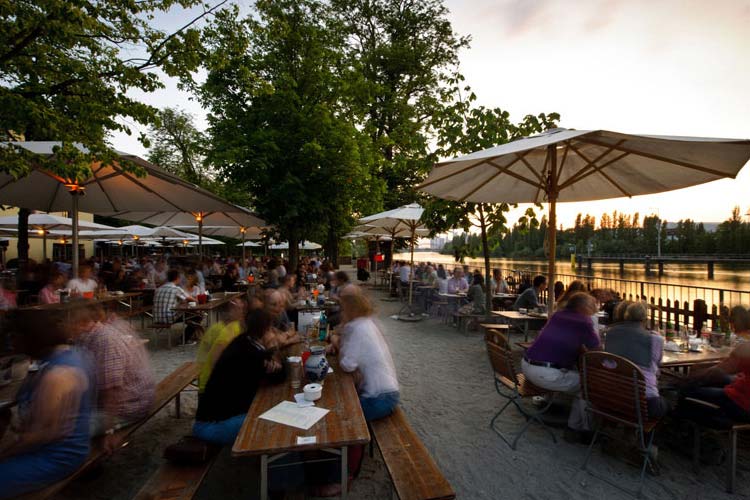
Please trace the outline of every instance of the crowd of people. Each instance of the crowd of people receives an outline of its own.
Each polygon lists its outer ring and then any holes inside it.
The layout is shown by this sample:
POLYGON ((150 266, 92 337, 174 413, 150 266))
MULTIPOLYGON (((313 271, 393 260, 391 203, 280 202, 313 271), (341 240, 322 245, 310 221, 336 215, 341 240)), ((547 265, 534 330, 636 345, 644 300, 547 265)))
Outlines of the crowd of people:
MULTIPOLYGON (((68 288, 72 297, 100 291, 117 281, 137 283, 137 290, 154 289, 154 321, 179 321, 173 309, 180 301, 191 301, 207 291, 226 289, 251 276, 264 284, 254 294, 238 294, 232 299, 224 317, 204 332, 199 318, 188 320, 189 339, 200 342, 196 359, 200 363, 198 405, 192 432, 196 438, 217 445, 232 445, 261 383, 278 383, 285 378, 283 348, 303 342, 292 318, 298 302, 309 298, 311 290, 326 290, 328 299, 339 302, 340 311, 335 319, 336 329, 329 338, 328 351, 339 356, 341 370, 354 373, 363 413, 368 421, 388 415, 399 402, 399 389, 394 363, 367 296, 349 280, 348 273, 334 270, 327 262, 305 256, 294 270, 288 271, 290 263, 275 259, 247 261, 203 261, 192 265, 188 262, 145 258, 138 262, 113 260, 97 266, 91 261, 81 266, 78 278, 65 279, 65 269, 51 269, 38 297, 49 295, 48 301, 59 299, 61 287, 68 288)), ((26 355, 40 367, 37 372, 30 372, 19 391, 17 413, 3 412, 0 416, 0 475, 4 480, 0 498, 10 498, 57 481, 74 472, 88 457, 93 439, 99 437, 109 451, 118 448, 117 430, 145 418, 154 403, 155 380, 144 342, 129 322, 105 310, 98 301, 72 300, 70 308, 35 310, 20 307, 7 317, 14 354, 26 355)), ((357 475, 364 454, 363 448, 350 447, 350 476, 357 475)), ((340 477, 333 475, 329 484, 316 485, 320 494, 338 491, 340 477)))

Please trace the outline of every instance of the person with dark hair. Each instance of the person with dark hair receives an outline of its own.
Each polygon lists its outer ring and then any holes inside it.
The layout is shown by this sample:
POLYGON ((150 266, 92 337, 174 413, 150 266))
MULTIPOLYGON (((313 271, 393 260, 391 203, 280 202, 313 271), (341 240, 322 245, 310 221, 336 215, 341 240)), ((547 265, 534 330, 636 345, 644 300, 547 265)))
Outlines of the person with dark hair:
POLYGON ((338 299, 343 289, 351 285, 348 274, 344 271, 337 271, 333 277, 330 296, 333 299, 338 299))
POLYGON ((60 303, 60 296, 57 292, 58 290, 63 288, 65 284, 65 277, 59 272, 54 270, 49 274, 48 283, 41 290, 39 294, 39 299, 41 304, 60 303))
MULTIPOLYGON (((580 377, 577 367, 579 355, 584 349, 596 349, 600 347, 600 339, 590 318, 597 310, 597 304, 593 296, 580 292, 571 296, 567 303, 566 308, 552 315, 531 346, 526 352, 522 361, 522 371, 529 381, 540 387, 551 391, 577 394, 580 390, 580 377)), ((589 430, 583 400, 575 401, 568 420, 568 428, 576 432, 589 430)))
POLYGON ((560 281, 556 281, 554 284, 553 290, 554 300, 557 302, 562 296, 565 291, 565 285, 560 281))
POLYGON ((485 286, 483 277, 479 274, 475 273, 472 278, 472 283, 467 293, 467 298, 469 302, 460 308, 459 312, 463 314, 486 314, 486 305, 485 286))
POLYGON ((569 285, 566 291, 559 296, 556 289, 555 292, 555 297, 556 299, 555 310, 564 309, 567 302, 572 295, 579 292, 585 292, 586 288, 585 284, 579 280, 573 280, 569 285))
MULTIPOLYGON (((154 297, 153 318, 155 323, 172 324, 181 321, 182 317, 173 310, 181 302, 194 301, 198 300, 186 292, 180 285, 180 272, 175 269, 170 269, 167 274, 167 282, 156 290, 154 297)), ((185 338, 187 343, 195 343, 195 339, 196 331, 201 329, 200 324, 203 318, 199 313, 185 318, 186 323, 185 338)))
POLYGON ((74 472, 85 462, 90 450, 90 421, 94 393, 90 360, 87 355, 77 348, 67 344, 67 335, 63 327, 62 319, 57 312, 21 312, 16 320, 20 352, 40 361, 42 369, 33 377, 29 377, 17 394, 20 431, 14 439, 5 440, 6 444, 0 448, 0 498, 11 498, 39 489, 63 479, 74 472))
POLYGON ((235 440, 241 428, 248 410, 262 381, 277 382, 283 381, 284 375, 281 363, 272 359, 272 353, 261 343, 261 339, 272 327, 273 318, 264 308, 256 308, 248 311, 244 324, 244 331, 233 340, 224 350, 215 365, 206 384, 204 391, 200 394, 193 431, 193 435, 207 442, 223 445, 231 445, 235 440))
POLYGON ((545 276, 537 275, 533 280, 533 286, 523 291, 518 297, 512 307, 514 310, 518 310, 522 308, 529 309, 533 309, 542 306, 541 295, 547 287, 547 280, 545 276))
POLYGON ((704 423, 727 425, 732 422, 741 422, 750 423, 750 313, 743 306, 734 306, 730 312, 730 326, 737 338, 737 344, 726 359, 714 366, 690 376, 682 382, 684 388, 681 392, 676 412, 679 416, 704 423), (708 406, 691 402, 690 399, 696 399, 713 405, 708 406))

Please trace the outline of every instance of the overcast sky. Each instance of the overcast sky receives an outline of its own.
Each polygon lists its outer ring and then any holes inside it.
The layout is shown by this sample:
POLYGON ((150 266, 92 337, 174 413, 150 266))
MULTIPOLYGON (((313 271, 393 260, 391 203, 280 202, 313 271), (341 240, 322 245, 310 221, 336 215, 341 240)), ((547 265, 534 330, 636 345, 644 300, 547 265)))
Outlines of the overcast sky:
MULTIPOLYGON (((479 104, 507 109, 517 121, 527 114, 558 111, 563 127, 582 129, 605 129, 628 133, 737 138, 750 138, 750 0, 499 0, 446 0, 455 31, 472 37, 471 48, 461 53, 461 71, 478 96, 479 104)), ((655 213, 670 221, 686 218, 705 221, 721 221, 728 217, 733 206, 739 205, 744 213, 750 208, 750 166, 746 166, 736 180, 723 180, 701 186, 663 194, 597 202, 559 204, 558 218, 567 227, 579 211, 597 215, 604 211, 655 213)), ((179 92, 171 81, 165 90, 152 94, 136 94, 143 100, 158 107, 177 106, 194 114, 200 127, 205 126, 204 111, 186 94, 179 92)), ((114 147, 137 154, 147 154, 134 136, 114 135, 114 147)), ((160 24, 176 27, 185 13, 159 18, 160 24)), ((245 11, 250 1, 240 0, 245 11)))

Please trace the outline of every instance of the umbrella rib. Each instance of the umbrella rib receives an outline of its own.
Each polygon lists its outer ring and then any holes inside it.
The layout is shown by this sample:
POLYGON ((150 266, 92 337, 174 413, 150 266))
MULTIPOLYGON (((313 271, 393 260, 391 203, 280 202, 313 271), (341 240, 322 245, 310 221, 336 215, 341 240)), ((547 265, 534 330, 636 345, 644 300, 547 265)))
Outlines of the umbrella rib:
POLYGON ((556 175, 556 179, 560 179, 564 165, 568 156, 568 154, 570 150, 570 141, 566 141, 565 143, 565 147, 562 160, 561 161, 559 165, 558 170, 556 175))
POLYGON ((505 167, 503 167, 494 163, 494 160, 489 160, 487 163, 500 170, 500 173, 504 173, 521 181, 531 185, 535 187, 542 187, 541 183, 537 184, 530 180, 520 175, 510 171, 508 169, 512 167, 518 159, 516 159, 505 167))
MULTIPOLYGON (((533 198, 535 203, 538 203, 538 200, 540 193, 543 189, 542 184, 541 186, 542 179, 540 179, 540 184, 537 188, 533 198)), ((545 158, 542 170, 546 171, 548 160, 549 162, 549 155, 545 155, 545 158)))
POLYGON ((525 159, 525 155, 529 152, 528 151, 523 155, 519 155, 517 152, 516 155, 520 160, 528 169, 539 181, 540 183, 544 182, 542 177, 539 173, 535 171, 529 162, 525 159))
MULTIPOLYGON (((568 147, 572 149, 576 154, 584 160, 587 163, 564 183, 560 187, 561 189, 581 180, 592 173, 595 173, 597 167, 596 163, 602 159, 612 151, 614 150, 614 146, 611 146, 601 154, 593 160, 591 161, 584 156, 576 147, 569 143, 568 147)), ((599 168, 603 168, 613 162, 609 161, 599 168)), ((616 158, 619 159, 628 155, 623 155, 616 158)), ((618 144, 622 143, 624 141, 620 141, 618 144)))
MULTIPOLYGON (((575 182, 578 182, 587 177, 596 173, 615 162, 620 160, 625 157, 630 155, 630 153, 624 152, 618 156, 595 168, 590 170, 576 178, 575 182)), ((561 186, 561 189, 569 186, 570 184, 567 182, 561 186)))
POLYGON ((131 182, 135 184, 145 190, 153 194, 175 208, 182 212, 183 211, 180 207, 176 205, 166 198, 149 187, 145 185, 125 172, 122 172, 122 176, 131 182))
POLYGON ((62 184, 58 182, 56 185, 55 190, 52 197, 51 197, 46 211, 49 213, 52 209, 53 204, 59 192, 60 188, 62 184))
POLYGON ((437 179, 423 183, 416 188, 418 189, 422 189, 436 183, 447 179, 453 177, 473 168, 478 166, 486 160, 482 159, 447 175, 437 179))
MULTIPOLYGON (((571 145, 572 150, 591 165, 593 169, 601 175, 627 197, 632 197, 632 194, 626 191, 607 174, 603 170, 604 167, 617 160, 614 159, 605 165, 600 167, 597 166, 577 149, 576 147, 571 145)), ((609 151, 605 152, 606 155, 609 151)), ((594 170, 590 173, 593 174, 594 170)))
POLYGON ((113 211, 117 211, 118 210, 110 196, 96 175, 95 171, 93 175, 94 180, 97 184, 102 192, 105 196, 111 206, 113 211))
MULTIPOLYGON (((706 167, 685 162, 638 150, 618 145, 615 149, 632 154, 663 162, 672 164, 714 175, 722 178, 731 177, 723 172, 706 167)), ((607 147, 611 145, 590 139, 581 137, 580 141, 607 147)))
POLYGON ((468 197, 472 195, 477 191, 491 182, 496 178, 502 174, 502 170, 495 173, 495 174, 485 181, 481 183, 476 187, 467 193, 466 195, 459 199, 459 201, 464 202, 468 197))

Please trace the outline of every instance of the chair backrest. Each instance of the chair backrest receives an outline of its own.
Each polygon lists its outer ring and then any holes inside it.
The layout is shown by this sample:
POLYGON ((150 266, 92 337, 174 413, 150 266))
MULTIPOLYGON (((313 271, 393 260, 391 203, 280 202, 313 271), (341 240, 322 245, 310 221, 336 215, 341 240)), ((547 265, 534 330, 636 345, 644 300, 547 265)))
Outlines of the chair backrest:
POLYGON ((517 373, 514 362, 512 352, 506 338, 501 334, 494 334, 491 339, 489 333, 486 337, 486 344, 491 365, 495 373, 507 379, 517 387, 518 383, 517 373))
POLYGON ((645 377, 639 367, 627 359, 617 355, 601 351, 586 352, 582 357, 582 368, 581 372, 583 397, 590 404, 592 411, 604 417, 637 426, 641 426, 648 418, 645 388, 645 377))

